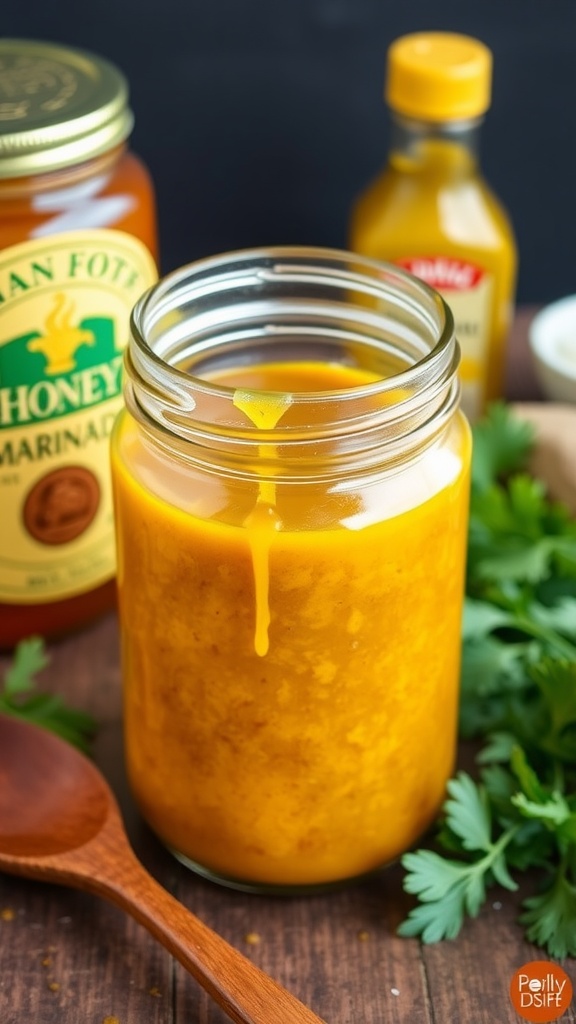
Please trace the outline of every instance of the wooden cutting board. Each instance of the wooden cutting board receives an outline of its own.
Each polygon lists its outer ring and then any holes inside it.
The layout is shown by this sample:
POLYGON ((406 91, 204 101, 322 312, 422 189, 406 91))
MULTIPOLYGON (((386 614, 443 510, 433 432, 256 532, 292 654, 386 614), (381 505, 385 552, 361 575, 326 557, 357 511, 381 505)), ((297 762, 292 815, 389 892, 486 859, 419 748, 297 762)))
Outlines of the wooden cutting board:
POLYGON ((537 444, 530 465, 531 472, 545 483, 548 489, 550 496, 565 503, 576 516, 576 406, 553 403, 517 403, 510 406, 517 416, 531 423, 535 427, 537 444))

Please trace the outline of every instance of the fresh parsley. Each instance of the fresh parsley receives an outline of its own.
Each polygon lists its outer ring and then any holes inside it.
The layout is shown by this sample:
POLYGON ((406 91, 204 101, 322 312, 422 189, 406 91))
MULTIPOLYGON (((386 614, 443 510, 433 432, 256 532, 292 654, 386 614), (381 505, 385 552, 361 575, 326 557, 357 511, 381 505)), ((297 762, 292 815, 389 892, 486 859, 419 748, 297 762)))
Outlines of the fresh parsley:
POLYGON ((89 741, 95 730, 95 723, 89 715, 68 707, 60 695, 38 692, 36 688, 36 676, 47 664, 49 660, 42 639, 34 637, 22 641, 16 648, 10 665, 5 672, 0 690, 0 712, 14 716, 49 729, 82 750, 88 751, 89 741))
POLYGON ((519 873, 535 868, 540 880, 537 893, 525 900, 520 918, 527 938, 556 957, 576 956, 576 522, 565 507, 548 499, 544 486, 525 471, 534 442, 531 427, 515 418, 502 402, 491 407, 485 419, 475 428, 464 630, 460 725, 461 736, 481 739, 478 779, 462 771, 449 782, 434 850, 422 849, 404 855, 404 889, 419 899, 398 932, 430 942, 457 937, 466 916, 476 916, 487 898, 487 890, 494 882, 514 891, 519 873))

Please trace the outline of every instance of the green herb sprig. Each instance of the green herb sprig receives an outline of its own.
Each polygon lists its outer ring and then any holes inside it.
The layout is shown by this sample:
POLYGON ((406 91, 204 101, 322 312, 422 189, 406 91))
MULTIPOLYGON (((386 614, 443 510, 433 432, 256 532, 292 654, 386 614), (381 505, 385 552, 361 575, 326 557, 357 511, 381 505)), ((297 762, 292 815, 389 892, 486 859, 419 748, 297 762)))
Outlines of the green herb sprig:
POLYGON ((475 430, 463 647, 460 735, 482 739, 477 781, 463 771, 450 781, 434 850, 422 849, 404 855, 404 888, 419 900, 399 929, 401 936, 420 936, 425 943, 457 937, 466 916, 476 917, 486 900, 488 888, 495 883, 515 891, 518 874, 536 868, 540 883, 537 893, 524 901, 521 919, 527 939, 556 957, 576 956, 576 522, 565 507, 548 499, 544 486, 525 471, 534 441, 531 427, 515 418, 504 404, 496 404, 475 430))
POLYGON ((49 660, 42 639, 34 637, 22 641, 15 650, 12 662, 4 674, 0 695, 0 712, 14 716, 49 729, 80 749, 87 752, 89 748, 89 741, 95 731, 95 723, 90 715, 67 706, 62 697, 56 694, 36 692, 36 676, 47 664, 49 660))

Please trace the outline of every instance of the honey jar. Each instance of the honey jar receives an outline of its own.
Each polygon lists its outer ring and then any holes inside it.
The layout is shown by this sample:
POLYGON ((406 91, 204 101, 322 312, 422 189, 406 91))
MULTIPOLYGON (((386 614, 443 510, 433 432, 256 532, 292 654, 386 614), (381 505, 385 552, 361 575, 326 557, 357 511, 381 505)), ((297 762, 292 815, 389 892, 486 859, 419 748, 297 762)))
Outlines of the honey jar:
POLYGON ((127 340, 130 310, 141 293, 156 279, 156 224, 153 186, 145 166, 127 147, 133 123, 126 82, 121 72, 101 57, 51 43, 0 39, 0 506, 3 514, 0 535, 0 646, 8 647, 30 633, 53 636, 84 624, 115 602, 115 558, 109 460, 109 435, 121 402, 122 351, 127 340))

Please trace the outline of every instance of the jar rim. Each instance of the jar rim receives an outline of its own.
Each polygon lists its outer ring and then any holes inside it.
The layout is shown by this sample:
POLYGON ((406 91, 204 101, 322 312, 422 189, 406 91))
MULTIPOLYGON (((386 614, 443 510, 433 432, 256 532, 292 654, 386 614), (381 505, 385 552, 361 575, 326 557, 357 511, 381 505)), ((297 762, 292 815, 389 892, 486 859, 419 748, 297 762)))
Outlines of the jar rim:
MULTIPOLYGON (((291 260, 322 260, 344 269, 349 262, 357 266, 365 276, 370 272, 373 285, 378 292, 378 281, 409 283, 415 294, 436 307, 443 321, 437 343, 419 363, 435 361, 454 340, 454 322, 451 310, 441 295, 427 284, 401 267, 335 248, 298 246, 276 246, 230 251, 219 255, 202 258, 170 272, 144 292, 133 309, 131 319, 131 336, 136 346, 147 354, 157 367, 170 366, 166 360, 159 356, 146 338, 147 316, 150 320, 157 306, 163 314, 169 314, 177 308, 175 302, 185 294, 188 285, 201 275, 208 275, 234 263, 239 269, 247 262, 291 260)), ((392 385, 392 377, 362 386, 373 391, 398 386, 399 374, 392 385)), ((235 388, 195 377, 201 386, 227 393, 233 392, 235 388)), ((417 369, 416 364, 410 369, 402 371, 401 382, 409 382, 417 369)), ((194 375, 171 366, 173 374, 182 380, 188 380, 194 375)), ((323 390, 319 392, 301 392, 297 399, 305 401, 310 394, 328 394, 323 390)), ((358 284, 358 274, 347 273, 349 284, 358 284)), ((283 264, 273 270, 282 272, 283 264)), ((358 388, 353 386, 349 390, 357 392, 358 388)))
MULTIPOLYGON (((381 441, 400 439, 434 421, 433 433, 454 413, 460 393, 456 375, 459 358, 452 312, 439 294, 404 269, 338 249, 289 246, 239 250, 198 260, 167 275, 140 298, 131 315, 131 335, 126 356, 125 396, 128 407, 140 419, 184 441, 201 439, 206 444, 314 442, 343 433, 380 434, 381 441), (322 429, 310 430, 281 424, 263 431, 249 422, 230 424, 230 409, 237 387, 215 382, 195 373, 196 364, 219 348, 220 353, 238 351, 239 340, 253 333, 267 347, 288 336, 298 339, 316 337, 324 344, 348 341, 360 361, 369 352, 394 352, 403 363, 401 370, 366 383, 330 390, 293 392, 291 404, 305 409, 322 403, 327 415, 322 429), (210 417, 201 418, 204 399, 211 398, 210 417), (403 334, 398 330, 403 317, 403 334)), ((255 395, 276 393, 249 388, 255 395)))

